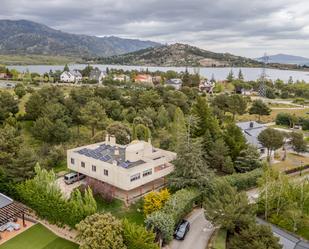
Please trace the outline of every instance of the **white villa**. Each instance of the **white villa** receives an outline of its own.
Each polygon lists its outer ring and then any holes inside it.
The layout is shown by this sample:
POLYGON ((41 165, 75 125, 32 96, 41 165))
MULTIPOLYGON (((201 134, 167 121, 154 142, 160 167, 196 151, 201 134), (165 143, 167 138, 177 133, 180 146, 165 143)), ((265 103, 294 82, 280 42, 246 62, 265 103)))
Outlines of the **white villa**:
POLYGON ((104 142, 93 144, 72 149, 67 151, 67 167, 73 171, 81 173, 87 176, 86 180, 90 186, 102 184, 102 191, 108 191, 112 193, 112 196, 123 200, 128 203, 150 191, 161 188, 166 184, 165 177, 173 171, 174 167, 171 163, 176 157, 176 153, 152 147, 151 141, 134 141, 127 145, 118 145, 114 136, 107 135, 104 142))
POLYGON ((72 83, 76 83, 82 80, 82 76, 80 72, 77 70, 73 70, 71 71, 64 71, 60 76, 60 80, 61 82, 72 83))

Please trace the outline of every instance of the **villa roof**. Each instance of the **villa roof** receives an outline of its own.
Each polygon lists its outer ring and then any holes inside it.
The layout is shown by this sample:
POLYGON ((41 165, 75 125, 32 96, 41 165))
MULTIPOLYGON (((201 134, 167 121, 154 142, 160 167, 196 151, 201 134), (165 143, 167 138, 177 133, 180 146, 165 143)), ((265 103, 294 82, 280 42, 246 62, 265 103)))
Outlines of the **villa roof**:
POLYGON ((95 148, 87 148, 85 147, 76 151, 79 154, 98 160, 108 163, 113 164, 115 161, 119 167, 120 166, 124 168, 129 168, 145 163, 143 160, 140 160, 133 162, 126 160, 125 159, 125 153, 126 147, 113 146, 104 143, 99 145, 95 148), (118 153, 115 153, 116 150, 118 150, 118 153))
POLYGON ((246 139, 248 143, 258 148, 262 148, 263 147, 258 140, 258 137, 261 132, 266 129, 266 126, 264 124, 260 124, 254 121, 251 121, 247 122, 241 122, 237 123, 237 125, 243 132, 246 139))

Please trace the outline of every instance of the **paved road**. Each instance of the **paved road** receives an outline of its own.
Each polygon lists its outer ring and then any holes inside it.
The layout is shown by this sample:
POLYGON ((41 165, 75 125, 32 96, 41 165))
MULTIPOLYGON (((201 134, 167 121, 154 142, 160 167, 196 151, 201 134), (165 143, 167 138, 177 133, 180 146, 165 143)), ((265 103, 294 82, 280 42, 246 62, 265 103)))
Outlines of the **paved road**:
POLYGON ((172 243, 165 249, 205 249, 208 242, 211 236, 215 229, 212 226, 210 222, 205 219, 204 214, 204 210, 202 209, 195 209, 189 216, 187 219, 190 223, 191 224, 191 228, 187 235, 186 234, 185 240, 181 241, 173 240, 172 243))

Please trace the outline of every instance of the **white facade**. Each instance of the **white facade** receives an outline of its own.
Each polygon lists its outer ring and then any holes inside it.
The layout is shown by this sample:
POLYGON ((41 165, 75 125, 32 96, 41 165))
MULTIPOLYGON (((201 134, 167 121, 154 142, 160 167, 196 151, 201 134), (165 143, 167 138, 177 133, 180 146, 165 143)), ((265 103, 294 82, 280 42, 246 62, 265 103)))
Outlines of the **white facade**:
POLYGON ((74 83, 75 81, 75 76, 69 72, 65 71, 60 75, 60 80, 61 82, 74 83))
POLYGON ((60 76, 60 81, 63 82, 71 83, 78 82, 82 80, 82 76, 80 72, 78 70, 74 70, 72 71, 64 71, 60 76))
POLYGON ((122 82, 126 82, 130 81, 130 77, 126 75, 122 74, 118 75, 113 75, 113 80, 122 82))
POLYGON ((128 145, 125 146, 116 144, 115 138, 107 136, 106 142, 94 144, 76 148, 67 151, 67 164, 69 169, 75 171, 113 186, 125 191, 129 191, 149 183, 166 176, 174 170, 174 166, 170 162, 176 158, 176 153, 171 152, 159 149, 153 147, 150 142, 140 141, 134 141, 128 145))

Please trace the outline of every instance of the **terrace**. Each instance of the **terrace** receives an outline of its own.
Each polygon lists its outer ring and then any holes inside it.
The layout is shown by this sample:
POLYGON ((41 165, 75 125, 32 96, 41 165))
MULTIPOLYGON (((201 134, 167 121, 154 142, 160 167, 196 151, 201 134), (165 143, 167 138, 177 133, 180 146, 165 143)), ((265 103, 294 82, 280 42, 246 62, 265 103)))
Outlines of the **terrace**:
POLYGON ((0 193, 0 244, 1 244, 12 238, 25 230, 29 227, 33 225, 33 223, 25 220, 25 211, 28 209, 21 204, 12 200, 12 199, 0 193))

